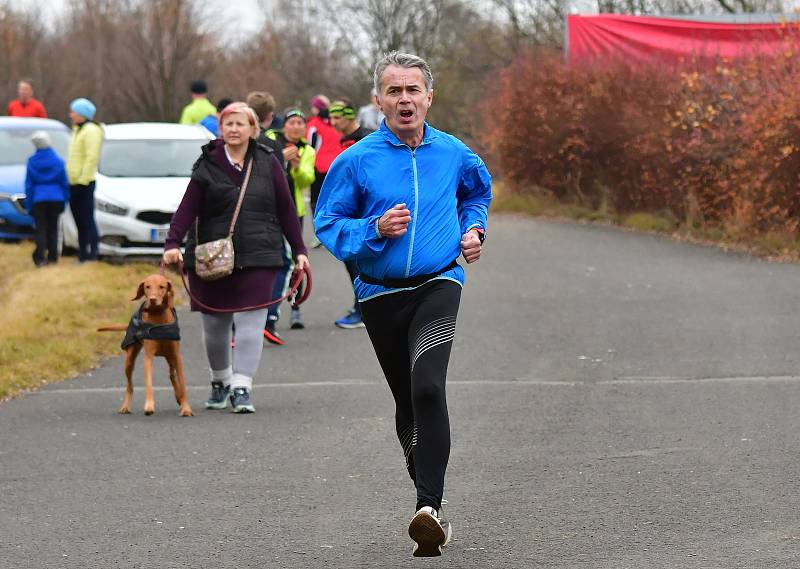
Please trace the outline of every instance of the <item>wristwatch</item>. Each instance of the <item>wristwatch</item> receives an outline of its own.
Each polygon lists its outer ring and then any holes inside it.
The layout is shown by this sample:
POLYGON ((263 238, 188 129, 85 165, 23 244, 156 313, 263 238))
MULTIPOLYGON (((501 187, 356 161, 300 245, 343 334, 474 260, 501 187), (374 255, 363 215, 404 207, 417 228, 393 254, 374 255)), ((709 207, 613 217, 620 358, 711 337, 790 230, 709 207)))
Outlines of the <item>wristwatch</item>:
POLYGON ((478 233, 478 237, 481 244, 483 244, 483 243, 485 239, 485 230, 482 230, 484 229, 477 227, 475 227, 470 230, 474 230, 478 233))

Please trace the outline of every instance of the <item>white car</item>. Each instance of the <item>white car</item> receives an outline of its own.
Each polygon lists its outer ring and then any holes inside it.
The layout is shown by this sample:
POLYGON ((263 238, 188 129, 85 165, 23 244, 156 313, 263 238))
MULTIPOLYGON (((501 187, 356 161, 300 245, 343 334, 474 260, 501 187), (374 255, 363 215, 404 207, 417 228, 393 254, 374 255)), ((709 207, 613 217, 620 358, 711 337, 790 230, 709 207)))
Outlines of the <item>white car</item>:
MULTIPOLYGON (((200 157, 201 147, 215 136, 200 125, 181 125, 170 123, 121 123, 104 125, 104 140, 99 161, 95 192, 96 219, 99 236, 99 254, 105 256, 160 255, 172 217, 182 199, 190 179, 192 165, 200 157)), ((71 212, 63 216, 63 242, 66 249, 78 249, 78 232, 71 212)))

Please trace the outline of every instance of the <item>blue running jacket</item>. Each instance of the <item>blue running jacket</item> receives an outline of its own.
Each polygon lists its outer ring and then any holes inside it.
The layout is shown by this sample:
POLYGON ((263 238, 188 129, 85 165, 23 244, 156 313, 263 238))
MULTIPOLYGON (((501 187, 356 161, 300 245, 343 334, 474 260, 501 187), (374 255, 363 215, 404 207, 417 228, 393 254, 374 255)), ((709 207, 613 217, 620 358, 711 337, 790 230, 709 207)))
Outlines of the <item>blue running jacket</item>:
MULTIPOLYGON (((401 142, 384 124, 379 129, 346 150, 336 158, 325 178, 317 204, 314 219, 316 235, 329 251, 340 260, 355 260, 360 271, 376 279, 405 278, 437 272, 459 257, 461 235, 473 228, 486 229, 487 210, 491 200, 491 177, 482 160, 457 138, 426 124, 422 143, 415 150, 401 142), (381 238, 377 232, 378 218, 399 203, 405 203, 411 215, 407 233, 398 238, 381 238)), ((356 295, 361 301, 400 290, 362 282, 357 278, 354 285, 356 295)), ((464 271, 460 265, 437 276, 464 284, 464 271)))

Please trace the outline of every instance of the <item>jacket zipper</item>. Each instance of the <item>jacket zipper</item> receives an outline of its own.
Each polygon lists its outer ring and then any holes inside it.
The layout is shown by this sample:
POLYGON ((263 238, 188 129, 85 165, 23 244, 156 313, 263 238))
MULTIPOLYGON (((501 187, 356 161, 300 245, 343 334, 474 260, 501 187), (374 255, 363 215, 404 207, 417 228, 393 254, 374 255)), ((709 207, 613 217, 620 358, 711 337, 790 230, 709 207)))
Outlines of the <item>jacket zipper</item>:
POLYGON ((418 176, 416 158, 416 148, 411 149, 411 151, 414 185, 414 207, 412 211, 411 230, 408 258, 405 273, 405 277, 408 278, 410 274, 415 237, 415 233, 417 222, 417 218, 416 218, 418 207, 419 195, 418 176))

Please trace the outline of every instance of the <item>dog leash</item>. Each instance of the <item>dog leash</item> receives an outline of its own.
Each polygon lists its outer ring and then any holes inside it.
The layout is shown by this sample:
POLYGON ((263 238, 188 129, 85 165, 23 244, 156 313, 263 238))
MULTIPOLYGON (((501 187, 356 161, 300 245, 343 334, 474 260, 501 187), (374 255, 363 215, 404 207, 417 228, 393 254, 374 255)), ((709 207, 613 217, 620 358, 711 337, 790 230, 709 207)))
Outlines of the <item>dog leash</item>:
MULTIPOLYGON (((209 306, 203 303, 192 294, 186 278, 183 262, 179 261, 177 264, 185 290, 195 304, 208 311, 218 313, 230 313, 247 311, 265 308, 274 305, 278 304, 286 300, 290 300, 293 307, 298 307, 307 300, 310 295, 312 284, 312 276, 310 268, 305 268, 300 271, 296 270, 292 272, 291 285, 286 295, 266 303, 233 309, 222 309, 209 306), (302 292, 298 296, 297 292, 305 280, 302 292)), ((166 268, 166 264, 162 261, 159 274, 164 275, 166 268)))

